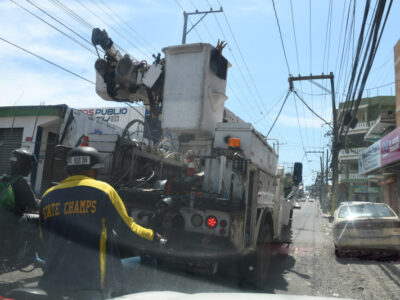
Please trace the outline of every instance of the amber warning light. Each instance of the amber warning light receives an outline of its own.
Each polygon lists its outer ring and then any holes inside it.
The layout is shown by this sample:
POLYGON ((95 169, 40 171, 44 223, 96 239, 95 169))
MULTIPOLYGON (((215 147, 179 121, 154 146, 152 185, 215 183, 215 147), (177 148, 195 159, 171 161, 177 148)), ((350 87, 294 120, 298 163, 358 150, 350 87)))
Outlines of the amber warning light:
POLYGON ((229 138, 228 147, 231 148, 240 148, 240 138, 229 138))

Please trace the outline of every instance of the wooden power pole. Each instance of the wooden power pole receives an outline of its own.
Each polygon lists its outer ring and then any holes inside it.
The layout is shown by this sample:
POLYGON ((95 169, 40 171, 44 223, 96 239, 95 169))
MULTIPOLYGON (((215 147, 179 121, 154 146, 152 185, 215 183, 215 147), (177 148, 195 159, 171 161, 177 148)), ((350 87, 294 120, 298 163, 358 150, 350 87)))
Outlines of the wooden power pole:
POLYGON ((332 101, 332 115, 333 119, 332 134, 332 147, 331 151, 332 155, 332 160, 331 164, 332 170, 332 192, 330 209, 331 215, 333 215, 335 208, 336 189, 338 182, 338 165, 339 143, 339 138, 338 134, 339 130, 337 122, 337 117, 336 100, 335 93, 334 76, 332 71, 329 75, 321 75, 299 76, 295 77, 291 76, 288 79, 291 91, 294 89, 293 82, 296 81, 302 81, 306 80, 310 81, 314 83, 313 80, 330 79, 331 88, 330 92, 332 101))

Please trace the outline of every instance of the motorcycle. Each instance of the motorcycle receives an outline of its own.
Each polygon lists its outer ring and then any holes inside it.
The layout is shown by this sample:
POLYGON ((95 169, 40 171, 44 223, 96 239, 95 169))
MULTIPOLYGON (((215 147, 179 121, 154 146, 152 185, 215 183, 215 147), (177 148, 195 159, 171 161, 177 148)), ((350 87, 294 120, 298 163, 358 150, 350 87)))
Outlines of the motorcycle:
POLYGON ((38 265, 39 258, 38 257, 38 252, 40 245, 39 228, 38 230, 39 214, 29 213, 31 214, 24 214, 13 228, 4 233, 3 245, 0 249, 0 273, 10 272, 16 270, 27 273, 33 271, 38 265))

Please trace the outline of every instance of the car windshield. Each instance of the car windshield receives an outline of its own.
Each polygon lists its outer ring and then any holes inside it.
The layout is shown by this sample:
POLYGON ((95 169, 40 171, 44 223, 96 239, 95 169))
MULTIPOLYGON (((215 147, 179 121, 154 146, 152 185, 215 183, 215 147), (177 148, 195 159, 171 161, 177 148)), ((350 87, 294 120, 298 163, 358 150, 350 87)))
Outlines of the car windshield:
POLYGON ((340 218, 370 218, 389 217, 393 217, 396 215, 384 204, 359 204, 355 205, 346 205, 340 208, 338 216, 340 218))

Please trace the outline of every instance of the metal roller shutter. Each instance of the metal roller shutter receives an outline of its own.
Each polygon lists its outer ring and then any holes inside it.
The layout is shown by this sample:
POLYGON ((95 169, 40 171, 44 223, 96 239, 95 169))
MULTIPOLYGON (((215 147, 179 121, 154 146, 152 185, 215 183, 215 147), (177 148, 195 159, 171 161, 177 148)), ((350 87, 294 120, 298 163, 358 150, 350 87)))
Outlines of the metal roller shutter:
POLYGON ((9 173, 10 171, 9 159, 12 151, 17 148, 20 148, 22 143, 23 128, 4 128, 0 130, 0 175, 5 173, 9 173))

